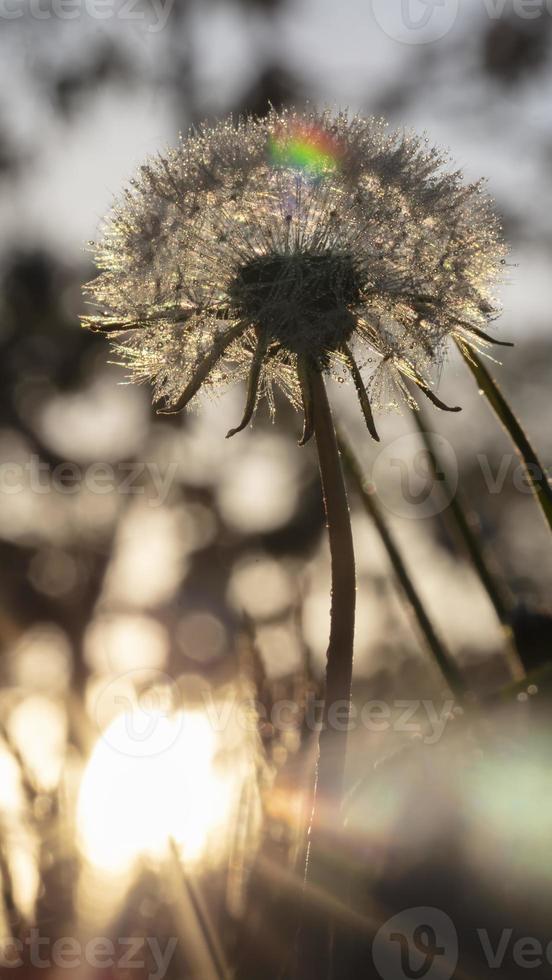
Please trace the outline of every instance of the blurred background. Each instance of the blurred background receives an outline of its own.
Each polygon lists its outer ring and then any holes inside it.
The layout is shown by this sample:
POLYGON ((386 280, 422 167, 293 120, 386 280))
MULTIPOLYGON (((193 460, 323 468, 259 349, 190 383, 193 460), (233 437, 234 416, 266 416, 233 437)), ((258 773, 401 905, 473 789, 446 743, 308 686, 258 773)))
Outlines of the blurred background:
MULTIPOLYGON (((179 936, 179 947, 168 969, 180 976, 281 976, 292 944, 314 738, 308 715, 320 688, 329 624, 329 567, 315 453, 297 446, 301 422, 282 402, 274 426, 261 409, 254 428, 227 442, 227 418, 239 414, 243 394, 232 390, 191 417, 156 418, 146 387, 127 386, 103 339, 80 329, 81 285, 95 274, 87 244, 134 169, 200 120, 309 101, 387 117, 392 125, 426 132, 471 178, 486 177, 512 247, 501 290, 500 338, 516 342, 491 366, 547 466, 552 456, 549 402, 552 369, 549 321, 552 185, 552 8, 547 2, 324 0, 5 0, 0 9, 0 584, 0 873, 3 883, 0 937, 26 936, 37 923, 43 936, 179 936), (251 701, 245 725, 233 709, 251 701)), ((352 504, 359 581, 355 676, 356 703, 381 705, 377 724, 359 725, 351 737, 349 828, 336 854, 367 930, 353 939, 349 977, 374 976, 366 937, 405 906, 437 906, 453 917, 472 976, 488 975, 474 927, 521 927, 542 938, 541 905, 551 880, 542 860, 551 841, 552 787, 545 763, 546 687, 534 682, 487 708, 474 730, 448 691, 408 613, 383 544, 356 496, 352 504), (404 700, 415 707, 406 723, 404 700)), ((351 388, 334 384, 331 395, 340 424, 352 441, 435 626, 458 664, 474 702, 490 697, 510 681, 503 625, 449 522, 449 497, 420 463, 420 439, 410 413, 380 418, 381 447, 369 442, 351 388)), ((551 543, 516 456, 460 359, 451 355, 439 394, 464 406, 460 417, 424 410, 424 426, 436 436, 453 490, 459 484, 499 587, 523 664, 532 673, 551 657, 551 543)), ((519 975, 512 959, 503 964, 504 976, 519 975)))

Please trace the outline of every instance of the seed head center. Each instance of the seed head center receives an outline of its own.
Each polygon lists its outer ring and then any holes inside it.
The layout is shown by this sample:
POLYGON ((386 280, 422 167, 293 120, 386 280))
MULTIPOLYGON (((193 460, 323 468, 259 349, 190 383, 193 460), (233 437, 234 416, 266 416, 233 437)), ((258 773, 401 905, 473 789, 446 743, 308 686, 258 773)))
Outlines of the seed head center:
POLYGON ((238 314, 286 349, 296 354, 309 353, 320 356, 325 352, 338 349, 352 334, 355 322, 352 309, 360 298, 360 277, 349 254, 330 251, 324 252, 293 251, 288 253, 275 253, 258 256, 240 267, 230 286, 229 293, 232 304, 238 314))

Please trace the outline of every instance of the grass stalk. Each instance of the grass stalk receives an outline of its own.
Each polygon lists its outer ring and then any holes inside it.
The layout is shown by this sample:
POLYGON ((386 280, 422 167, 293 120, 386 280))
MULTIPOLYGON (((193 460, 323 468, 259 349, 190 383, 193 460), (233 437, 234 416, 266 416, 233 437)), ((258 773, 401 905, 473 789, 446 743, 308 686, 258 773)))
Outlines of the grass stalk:
POLYGON ((514 602, 509 590, 494 571, 478 532, 475 515, 459 489, 454 494, 443 462, 439 457, 424 420, 424 416, 421 410, 413 410, 414 419, 429 459, 435 478, 439 475, 446 498, 450 502, 446 512, 488 596, 503 629, 506 654, 513 681, 521 681, 524 675, 524 669, 516 646, 511 624, 514 602))
POLYGON ((217 938, 202 901, 198 899, 198 893, 181 866, 176 845, 171 841, 171 854, 166 863, 165 879, 173 910, 175 928, 187 961, 188 968, 192 970, 193 975, 204 980, 229 980, 230 974, 217 938))
POLYGON ((547 474, 520 423, 513 413, 499 387, 476 352, 457 341, 457 345, 461 354, 473 375, 480 389, 484 394, 493 410, 513 441, 524 464, 529 482, 533 489, 548 527, 552 530, 552 489, 547 474))
POLYGON ((368 515, 376 528, 387 552, 394 572, 410 611, 418 626, 422 639, 454 694, 461 700, 465 691, 462 677, 454 661, 437 632, 427 612, 406 566, 401 553, 382 513, 376 495, 368 486, 358 460, 349 442, 343 434, 339 433, 338 442, 345 467, 368 515))

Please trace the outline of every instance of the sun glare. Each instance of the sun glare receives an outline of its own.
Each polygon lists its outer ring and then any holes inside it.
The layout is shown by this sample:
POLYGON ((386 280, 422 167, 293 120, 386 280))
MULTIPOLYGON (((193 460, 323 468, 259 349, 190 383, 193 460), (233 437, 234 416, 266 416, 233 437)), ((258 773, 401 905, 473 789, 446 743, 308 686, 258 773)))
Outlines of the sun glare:
POLYGON ((225 848, 229 822, 239 788, 234 773, 220 770, 216 760, 223 736, 216 732, 203 711, 182 711, 169 715, 160 711, 149 714, 146 724, 132 712, 121 714, 112 721, 96 744, 83 776, 79 796, 77 818, 82 850, 86 859, 100 871, 116 875, 130 873, 141 858, 163 860, 175 844, 186 863, 193 864, 215 859, 225 848))

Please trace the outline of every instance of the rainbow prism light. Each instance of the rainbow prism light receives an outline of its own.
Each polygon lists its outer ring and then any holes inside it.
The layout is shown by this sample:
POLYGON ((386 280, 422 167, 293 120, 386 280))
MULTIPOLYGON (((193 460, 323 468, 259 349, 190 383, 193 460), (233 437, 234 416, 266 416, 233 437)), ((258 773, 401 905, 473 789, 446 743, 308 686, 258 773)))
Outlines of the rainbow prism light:
POLYGON ((308 175, 315 177, 329 171, 334 171, 339 168, 342 155, 342 149, 336 139, 326 130, 315 125, 308 125, 297 123, 294 127, 270 137, 268 148, 269 161, 275 166, 298 170, 308 175))

